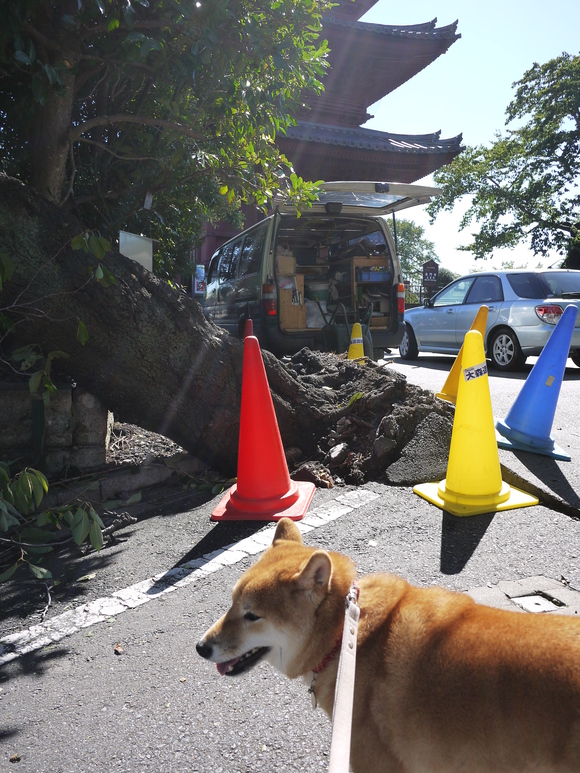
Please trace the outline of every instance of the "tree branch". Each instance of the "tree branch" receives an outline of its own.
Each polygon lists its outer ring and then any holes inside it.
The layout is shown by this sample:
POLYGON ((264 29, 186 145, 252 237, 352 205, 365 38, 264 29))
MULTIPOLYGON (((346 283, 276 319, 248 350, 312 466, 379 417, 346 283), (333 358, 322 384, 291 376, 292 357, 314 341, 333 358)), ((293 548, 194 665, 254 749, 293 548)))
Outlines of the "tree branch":
POLYGON ((102 143, 81 137, 77 141, 94 146, 100 149, 114 157, 122 161, 154 161, 159 163, 159 158, 153 157, 144 157, 124 156, 114 152, 113 150, 102 143))
POLYGON ((200 133, 195 131, 180 123, 130 114, 116 114, 108 116, 98 116, 88 120, 70 130, 69 137, 72 140, 79 140, 85 132, 97 127, 121 123, 128 123, 139 124, 145 126, 155 126, 175 131, 196 140, 200 140, 204 138, 200 133))

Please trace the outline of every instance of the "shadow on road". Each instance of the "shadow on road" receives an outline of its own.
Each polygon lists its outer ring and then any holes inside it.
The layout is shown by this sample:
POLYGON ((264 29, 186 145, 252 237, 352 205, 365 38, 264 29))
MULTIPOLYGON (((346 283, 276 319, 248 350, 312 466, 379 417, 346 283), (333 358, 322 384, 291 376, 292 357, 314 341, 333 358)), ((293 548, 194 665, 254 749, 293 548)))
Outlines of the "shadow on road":
MULTIPOLYGON (((71 651, 66 647, 59 645, 49 645, 48 647, 23 655, 13 660, 0 665, 0 685, 4 684, 9 680, 25 675, 31 675, 39 678, 43 676, 49 667, 53 662, 69 656, 71 651)), ((0 729, 0 740, 2 737, 2 733, 6 732, 12 735, 17 731, 12 729, 8 730, 5 726, 0 729)), ((10 651, 9 645, 4 645, 4 654, 10 651)))
POLYGON ((546 456, 530 452, 513 451, 514 456, 539 480, 550 490, 567 503, 573 507, 580 508, 580 497, 572 486, 556 461, 546 456))
POLYGON ((463 517, 457 517, 444 511, 442 523, 440 569, 443 574, 451 575, 460 573, 474 553, 494 517, 494 513, 463 517))

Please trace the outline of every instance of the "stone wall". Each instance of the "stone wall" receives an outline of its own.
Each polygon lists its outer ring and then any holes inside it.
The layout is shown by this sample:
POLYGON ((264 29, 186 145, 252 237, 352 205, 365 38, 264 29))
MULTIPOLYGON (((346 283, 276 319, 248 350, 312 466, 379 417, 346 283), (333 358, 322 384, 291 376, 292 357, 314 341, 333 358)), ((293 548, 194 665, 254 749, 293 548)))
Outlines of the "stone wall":
POLYGON ((9 461, 20 459, 25 463, 43 470, 49 476, 54 476, 72 465, 83 472, 97 469, 105 464, 113 417, 94 396, 79 387, 73 387, 69 384, 60 385, 47 406, 36 396, 31 395, 27 384, 0 387, 0 460, 9 461))

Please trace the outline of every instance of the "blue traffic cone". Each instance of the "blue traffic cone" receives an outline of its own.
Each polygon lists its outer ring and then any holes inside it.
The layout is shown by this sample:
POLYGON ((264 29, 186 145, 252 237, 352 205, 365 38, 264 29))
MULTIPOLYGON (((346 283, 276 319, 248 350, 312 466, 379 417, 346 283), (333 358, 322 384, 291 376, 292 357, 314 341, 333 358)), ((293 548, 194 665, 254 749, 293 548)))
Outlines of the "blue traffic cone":
POLYGON ((496 422, 496 429, 502 435, 498 439, 498 446, 511 450, 521 450, 538 453, 556 459, 570 461, 571 457, 556 445, 550 434, 554 417, 578 310, 571 305, 566 308, 536 362, 506 418, 496 422))

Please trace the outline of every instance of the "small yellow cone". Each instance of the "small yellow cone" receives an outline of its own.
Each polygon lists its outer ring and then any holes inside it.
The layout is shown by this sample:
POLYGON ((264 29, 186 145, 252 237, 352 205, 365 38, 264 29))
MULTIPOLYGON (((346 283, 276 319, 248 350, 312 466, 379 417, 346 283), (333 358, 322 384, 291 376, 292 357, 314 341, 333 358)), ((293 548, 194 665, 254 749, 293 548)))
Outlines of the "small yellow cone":
MULTIPOLYGON (((441 392, 435 394, 436 397, 455 404, 457 399, 457 392, 460 373, 463 350, 463 343, 455 360, 444 385, 441 392)), ((479 309, 475 317, 470 330, 476 330, 480 332, 483 338, 485 335, 488 313, 488 306, 482 305, 479 309)))
POLYGON ((414 486, 414 492, 444 510, 458 516, 473 515, 517 508, 538 504, 538 499, 503 482, 496 439, 482 335, 478 330, 468 331, 465 337, 457 396, 457 405, 454 420, 446 478, 439 483, 428 483, 414 486))
POLYGON ((364 358, 364 350, 362 330, 360 323, 354 323, 352 328, 347 360, 354 360, 364 358))

